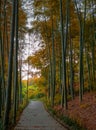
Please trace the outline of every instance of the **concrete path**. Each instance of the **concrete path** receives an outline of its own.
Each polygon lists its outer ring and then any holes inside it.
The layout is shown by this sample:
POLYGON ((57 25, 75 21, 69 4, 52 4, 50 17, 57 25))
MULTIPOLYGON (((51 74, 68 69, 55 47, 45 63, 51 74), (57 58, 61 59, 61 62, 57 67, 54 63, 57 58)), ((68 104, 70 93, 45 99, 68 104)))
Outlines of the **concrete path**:
POLYGON ((44 107, 42 102, 38 101, 31 101, 27 107, 26 107, 21 116, 20 120, 14 130, 68 130, 65 128, 60 124, 52 117, 51 117, 49 113, 47 112, 46 111, 44 107))

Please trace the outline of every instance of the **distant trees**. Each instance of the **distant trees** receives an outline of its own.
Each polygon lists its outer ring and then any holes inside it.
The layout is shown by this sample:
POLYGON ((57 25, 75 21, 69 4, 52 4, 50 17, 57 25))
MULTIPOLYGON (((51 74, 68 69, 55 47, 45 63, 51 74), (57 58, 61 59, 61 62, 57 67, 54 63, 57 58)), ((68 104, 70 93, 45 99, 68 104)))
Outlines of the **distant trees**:
MULTIPOLYGON (((38 0, 35 0, 33 4, 35 9, 34 14, 37 19, 33 23, 35 32, 37 29, 39 33, 40 33, 45 44, 44 52, 48 54, 46 56, 47 61, 47 65, 44 69, 44 66, 45 60, 42 67, 40 63, 41 69, 41 70, 45 69, 49 73, 47 79, 49 76, 50 82, 48 83, 52 82, 52 72, 54 72, 55 67, 56 69, 56 80, 55 87, 52 83, 50 87, 51 88, 55 88, 55 94, 53 99, 51 99, 51 103, 54 100, 54 105, 56 102, 56 98, 58 94, 61 99, 61 103, 63 107, 64 104, 65 109, 67 109, 68 101, 69 96, 71 96, 71 99, 74 99, 74 96, 77 95, 77 91, 79 93, 80 101, 80 103, 83 99, 83 95, 86 89, 88 91, 95 88, 94 81, 95 77, 95 60, 96 56, 95 56, 94 52, 96 48, 94 42, 96 38, 94 36, 96 30, 94 22, 96 18, 94 14, 95 12, 96 4, 94 0, 90 1, 91 2, 84 0, 80 1, 74 0, 75 1, 69 0, 44 1, 46 2, 41 1, 38 5, 38 0), (53 27, 54 33, 53 38, 54 44, 51 44, 51 33, 52 27, 51 29, 52 13, 53 15, 53 21, 54 29, 53 27), (55 60, 56 63, 54 67, 51 67, 55 60), (47 51, 48 45, 49 43, 49 51, 47 51), (54 50, 55 54, 54 55, 52 50, 54 50), (50 58, 51 57, 52 61, 50 63, 50 58), (88 28, 90 28, 89 30, 88 32, 88 28), (39 22, 38 20, 39 17, 39 22), (49 72, 48 70, 49 67, 49 72), (87 81, 88 78, 88 83, 87 81), (49 55, 50 52, 50 56, 49 55)), ((54 89, 47 89, 51 92, 48 93, 54 93, 54 89)), ((34 62, 31 64, 35 65, 34 62)), ((37 55, 35 54, 34 58, 37 55)))

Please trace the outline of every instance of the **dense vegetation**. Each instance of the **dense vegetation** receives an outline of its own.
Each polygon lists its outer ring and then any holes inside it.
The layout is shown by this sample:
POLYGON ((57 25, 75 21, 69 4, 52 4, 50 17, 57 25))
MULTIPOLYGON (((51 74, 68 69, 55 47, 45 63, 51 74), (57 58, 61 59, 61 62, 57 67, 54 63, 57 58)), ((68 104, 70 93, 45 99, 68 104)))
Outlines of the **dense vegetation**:
POLYGON ((61 96, 61 101, 63 107, 63 104, 66 109, 67 109, 67 95, 71 95, 72 100, 77 93, 78 93, 80 97, 80 101, 82 101, 83 95, 85 91, 85 90, 90 91, 95 89, 95 60, 96 56, 95 55, 96 29, 95 20, 96 22, 95 11, 95 6, 96 4, 94 0, 90 1, 83 0, 82 2, 74 0, 75 1, 68 0, 64 1, 49 1, 44 1, 46 2, 35 0, 34 2, 34 6, 35 10, 34 13, 37 20, 33 22, 34 27, 35 31, 39 32, 41 34, 44 46, 45 47, 41 50, 35 53, 33 57, 29 57, 29 64, 31 64, 40 68, 41 68, 41 75, 45 77, 47 79, 46 82, 48 90, 48 96, 50 97, 53 107, 54 105, 54 101, 56 94, 60 94, 61 96), (36 60, 37 57, 39 57, 39 60, 36 60))
POLYGON ((18 3, 18 0, 9 1, 5 0, 1 0, 0 3, 0 125, 0 129, 8 130, 8 126, 11 126, 8 124, 15 124, 16 122, 16 117, 17 113, 21 107, 20 104, 22 103, 21 96, 21 87, 22 89, 21 82, 21 67, 20 52, 21 44, 19 44, 22 38, 23 36, 24 38, 24 28, 26 24, 26 15, 24 11, 23 11, 21 7, 21 3, 18 3))
POLYGON ((10 122, 14 124, 16 123, 17 112, 20 110, 21 106, 28 103, 28 98, 33 99, 35 98, 46 97, 50 103, 53 108, 56 105, 61 105, 66 111, 68 108, 68 101, 73 99, 79 94, 79 101, 82 103, 85 92, 94 92, 96 89, 96 53, 95 55, 96 47, 96 0, 48 0, 35 0, 31 2, 31 0, 26 1, 24 0, 17 1, 19 0, 1 0, 0 5, 0 122, 2 129, 7 130, 10 122), (22 85, 22 79, 23 63, 27 68, 27 82, 23 81, 22 85), (38 40, 38 49, 35 50, 32 55, 29 55, 29 51, 30 51, 38 40), (31 46, 28 51, 27 58, 25 61, 24 59, 26 51, 26 46, 28 47, 29 43, 31 46), (31 17, 30 28, 26 26, 28 16, 31 17), (40 70, 35 73, 31 72, 31 67, 40 70), (26 45, 26 35, 28 35, 29 41, 26 45), (32 41, 31 37, 35 36, 35 41, 32 41), (27 4, 28 9, 24 9, 27 4), (29 75, 33 77, 29 80, 29 75), (30 11, 33 11, 31 15, 30 11))

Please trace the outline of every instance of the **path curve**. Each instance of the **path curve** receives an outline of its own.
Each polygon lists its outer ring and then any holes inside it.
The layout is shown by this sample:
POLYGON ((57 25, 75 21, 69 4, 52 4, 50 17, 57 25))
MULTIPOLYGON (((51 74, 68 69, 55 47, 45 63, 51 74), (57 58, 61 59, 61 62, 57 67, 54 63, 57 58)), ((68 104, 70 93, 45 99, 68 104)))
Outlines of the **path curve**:
POLYGON ((24 110, 18 123, 14 130, 67 130, 65 127, 60 124, 52 117, 50 115, 45 109, 43 103, 39 101, 31 101, 29 104, 24 110))

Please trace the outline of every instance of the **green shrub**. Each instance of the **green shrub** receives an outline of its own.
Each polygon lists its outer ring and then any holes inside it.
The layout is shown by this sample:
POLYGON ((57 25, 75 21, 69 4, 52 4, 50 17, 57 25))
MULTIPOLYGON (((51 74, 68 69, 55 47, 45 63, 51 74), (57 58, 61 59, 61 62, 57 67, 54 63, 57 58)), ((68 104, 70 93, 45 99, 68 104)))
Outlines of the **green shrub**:
POLYGON ((36 98, 41 98, 45 96, 45 94, 43 93, 38 93, 36 96, 36 98))

